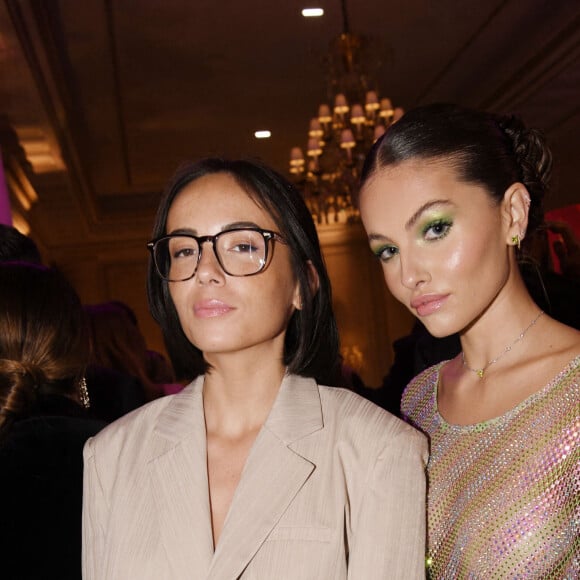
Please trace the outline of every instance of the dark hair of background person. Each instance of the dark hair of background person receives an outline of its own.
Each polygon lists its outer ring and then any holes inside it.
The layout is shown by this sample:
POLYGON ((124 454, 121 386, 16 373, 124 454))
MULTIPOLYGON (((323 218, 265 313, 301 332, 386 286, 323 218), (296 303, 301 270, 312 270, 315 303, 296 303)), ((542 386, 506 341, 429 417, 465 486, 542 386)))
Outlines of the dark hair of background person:
MULTIPOLYGON (((146 398, 143 385, 138 378, 98 365, 90 364, 86 369, 86 380, 91 402, 89 413, 91 417, 108 422, 112 421, 146 402, 146 398)), ((20 262, 41 265, 41 258, 40 253, 34 241, 11 226, 0 224, 0 262, 20 262)), ((137 323, 134 313, 130 312, 133 321, 137 323)))
POLYGON ((83 377, 89 354, 89 343, 87 329, 80 301, 73 289, 59 272, 39 265, 6 262, 0 264, 0 366, 0 433, 4 435, 14 421, 33 414, 40 397, 53 394, 76 398, 79 381, 83 377))
POLYGON ((14 261, 18 261, 37 264, 41 264, 42 260, 38 248, 32 239, 22 234, 14 227, 4 224, 0 224, 0 262, 14 261))
POLYGON ((3 501, 0 523, 0 544, 2 548, 2 578, 57 578, 61 580, 81 580, 81 529, 83 470, 82 450, 86 440, 105 426, 104 422, 91 419, 78 401, 78 386, 88 360, 89 341, 80 300, 73 289, 58 271, 41 266, 22 262, 0 262, 0 493, 3 501))
POLYGON ((378 170, 410 160, 442 160, 454 168, 461 180, 484 187, 498 205, 511 184, 518 182, 525 184, 531 199, 528 221, 528 235, 534 232, 544 223, 543 201, 550 180, 552 164, 552 155, 541 132, 532 128, 528 129, 516 116, 503 116, 466 108, 452 104, 439 103, 419 107, 406 112, 375 144, 366 158, 361 177, 361 187, 378 170))
POLYGON ((151 400, 161 395, 163 391, 154 383, 149 374, 150 362, 145 339, 138 326, 136 316, 127 304, 116 300, 99 304, 83 306, 87 316, 91 340, 91 364, 115 370, 137 378, 143 386, 147 399, 151 400))
MULTIPOLYGON (((228 160, 217 158, 209 158, 193 163, 188 163, 179 168, 167 186, 158 210, 153 232, 154 240, 167 234, 167 219, 169 210, 176 196, 189 184, 203 176, 221 173, 230 174, 255 202, 272 216, 280 233, 287 243, 291 254, 292 266, 300 287, 302 309, 293 313, 286 333, 284 351, 284 363, 288 366, 289 372, 315 378, 318 382, 328 384, 336 378, 338 359, 338 331, 332 308, 331 287, 323 259, 315 226, 302 196, 289 182, 276 172, 258 162, 246 160, 228 160), (318 291, 312 289, 308 261, 312 264, 319 277, 318 291)), ((162 329, 166 347, 178 376, 191 379, 207 370, 199 350, 189 342, 181 328, 176 311, 170 296, 168 284, 159 277, 150 258, 148 276, 148 295, 151 313, 162 329)))

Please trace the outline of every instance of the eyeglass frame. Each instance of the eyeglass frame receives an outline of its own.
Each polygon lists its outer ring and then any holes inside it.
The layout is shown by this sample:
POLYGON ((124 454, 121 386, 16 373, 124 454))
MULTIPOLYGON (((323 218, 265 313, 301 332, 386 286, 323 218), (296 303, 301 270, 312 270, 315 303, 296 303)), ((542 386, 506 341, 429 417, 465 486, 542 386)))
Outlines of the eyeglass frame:
POLYGON ((277 232, 256 227, 241 227, 236 228, 232 228, 221 231, 214 235, 197 236, 189 233, 177 233, 161 236, 146 243, 151 256, 157 273, 162 280, 168 282, 182 282, 187 281, 193 278, 197 272, 203 251, 203 243, 211 242, 214 255, 221 269, 226 275, 234 277, 247 277, 256 275, 264 271, 268 264, 269 252, 269 242, 275 240, 283 244, 287 244, 286 240, 277 232), (248 274, 232 274, 226 270, 216 249, 216 243, 220 236, 237 231, 252 231, 260 233, 264 239, 265 243, 265 249, 263 262, 258 271, 248 274), (157 263, 155 249, 156 245, 162 240, 183 237, 194 239, 198 246, 198 253, 197 260, 192 275, 186 278, 177 280, 172 280, 163 276, 157 263))

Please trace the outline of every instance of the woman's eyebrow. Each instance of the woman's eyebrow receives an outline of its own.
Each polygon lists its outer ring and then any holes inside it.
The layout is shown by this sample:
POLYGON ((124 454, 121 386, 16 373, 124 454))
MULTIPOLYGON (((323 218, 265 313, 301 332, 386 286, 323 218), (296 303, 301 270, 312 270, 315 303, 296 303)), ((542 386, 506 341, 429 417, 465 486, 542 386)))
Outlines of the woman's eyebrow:
POLYGON ((389 239, 385 236, 381 234, 369 234, 368 237, 369 242, 376 241, 382 241, 387 240, 389 239))
POLYGON ((224 225, 221 229, 222 231, 232 229, 256 228, 257 228, 261 227, 259 226, 255 222, 245 221, 237 221, 239 222, 235 222, 224 225))
POLYGON ((195 229, 189 228, 178 228, 168 232, 167 236, 168 235, 197 235, 197 231, 195 229))
MULTIPOLYGON (((234 222, 223 225, 220 229, 220 231, 224 231, 233 229, 256 228, 260 227, 255 222, 245 221, 237 221, 239 222, 234 222)), ((181 227, 183 228, 178 228, 168 233, 168 235, 199 235, 197 230, 194 228, 181 227)))
POLYGON ((427 202, 418 208, 418 209, 408 220, 405 225, 405 229, 408 230, 412 228, 423 213, 434 206, 445 205, 450 205, 453 203, 448 200, 444 199, 438 199, 427 202))

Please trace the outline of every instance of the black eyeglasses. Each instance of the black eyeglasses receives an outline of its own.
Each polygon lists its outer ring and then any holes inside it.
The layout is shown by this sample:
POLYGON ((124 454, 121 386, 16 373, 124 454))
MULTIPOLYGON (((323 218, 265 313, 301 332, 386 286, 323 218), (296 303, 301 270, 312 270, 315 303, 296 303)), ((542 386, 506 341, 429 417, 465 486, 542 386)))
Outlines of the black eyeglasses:
POLYGON ((268 249, 270 240, 276 240, 282 243, 286 243, 278 233, 259 228, 228 229, 212 236, 196 236, 189 234, 171 234, 149 242, 147 246, 152 255, 158 274, 163 280, 171 282, 185 281, 192 278, 195 274, 202 254, 202 245, 207 242, 212 243, 214 253, 221 267, 226 274, 239 277, 255 275, 262 271, 268 263, 268 249))

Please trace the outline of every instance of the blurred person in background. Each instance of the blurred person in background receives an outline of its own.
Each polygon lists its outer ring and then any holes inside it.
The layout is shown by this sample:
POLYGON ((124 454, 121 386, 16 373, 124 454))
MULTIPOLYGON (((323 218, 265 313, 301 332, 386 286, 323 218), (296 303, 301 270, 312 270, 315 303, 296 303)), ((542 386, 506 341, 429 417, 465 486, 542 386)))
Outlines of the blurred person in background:
POLYGON ((123 373, 137 379, 143 387, 145 400, 149 401, 164 395, 169 385, 176 384, 171 367, 161 355, 147 348, 145 338, 139 328, 135 314, 128 305, 117 300, 97 304, 84 306, 88 316, 91 335, 91 363, 123 373))
POLYGON ((84 374, 89 354, 89 339, 80 300, 72 288, 58 272, 39 265, 6 262, 0 264, 0 495, 3 499, 0 521, 0 544, 2 548, 2 577, 14 579, 81 579, 82 448, 87 438, 97 433, 106 424, 89 417, 86 410, 89 402, 84 374))
MULTIPOLYGON (((92 403, 90 413, 94 418, 110 422, 116 419, 146 402, 145 388, 139 378, 118 370, 93 363, 87 367, 85 375, 86 382, 92 403)), ((0 262, 22 262, 36 264, 42 264, 41 255, 34 241, 11 226, 0 224, 0 262)))

